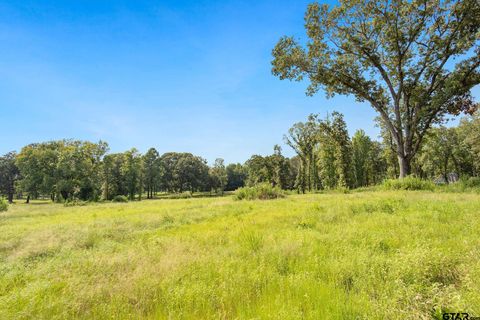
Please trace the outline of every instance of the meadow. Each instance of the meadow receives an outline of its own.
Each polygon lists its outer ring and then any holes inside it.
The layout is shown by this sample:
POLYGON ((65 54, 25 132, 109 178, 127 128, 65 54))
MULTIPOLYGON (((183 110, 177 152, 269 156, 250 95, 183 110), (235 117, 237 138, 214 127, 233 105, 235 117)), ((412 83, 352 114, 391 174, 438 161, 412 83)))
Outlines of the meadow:
POLYGON ((466 312, 480 317, 480 194, 419 191, 366 191, 362 192, 296 195, 274 200, 235 201, 232 196, 184 199, 166 199, 124 203, 101 203, 67 207, 63 205, 37 201, 30 204, 16 203, 0 216, 0 319, 321 319, 441 319, 442 312, 466 312))

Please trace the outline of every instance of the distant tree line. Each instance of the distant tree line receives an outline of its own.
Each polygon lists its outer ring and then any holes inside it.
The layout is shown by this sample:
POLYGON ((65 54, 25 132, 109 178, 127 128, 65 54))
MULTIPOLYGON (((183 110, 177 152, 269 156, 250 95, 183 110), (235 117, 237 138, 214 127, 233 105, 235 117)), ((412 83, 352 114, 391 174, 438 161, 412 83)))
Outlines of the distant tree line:
MULTIPOLYGON (((381 125, 381 141, 372 140, 363 130, 358 130, 350 138, 342 113, 334 112, 323 119, 316 115, 310 115, 305 122, 295 123, 283 139, 297 154, 291 158, 285 157, 278 145, 274 146, 273 154, 266 156, 254 155, 243 164, 238 163, 226 165, 223 159, 216 159, 213 165, 209 166, 206 160, 190 153, 169 152, 162 155, 153 147, 143 155, 135 148, 122 153, 108 153, 108 144, 104 142, 93 143, 87 141, 65 140, 31 144, 23 147, 19 153, 10 152, 0 158, 0 194, 11 202, 16 198, 25 198, 27 202, 32 198, 47 197, 58 202, 74 199, 95 201, 100 200, 110 200, 119 195, 126 196, 131 200, 154 197, 160 193, 207 192, 223 194, 224 191, 233 191, 240 187, 266 183, 285 189, 296 190, 302 193, 324 189, 355 188, 377 184, 388 178, 398 177, 400 172, 395 146, 390 133, 381 125)), ((440 126, 431 129, 417 155, 412 161, 412 174, 425 179, 447 178, 448 173, 454 172, 461 176, 480 176, 480 117, 478 113, 461 120, 457 126, 451 127, 440 126)))

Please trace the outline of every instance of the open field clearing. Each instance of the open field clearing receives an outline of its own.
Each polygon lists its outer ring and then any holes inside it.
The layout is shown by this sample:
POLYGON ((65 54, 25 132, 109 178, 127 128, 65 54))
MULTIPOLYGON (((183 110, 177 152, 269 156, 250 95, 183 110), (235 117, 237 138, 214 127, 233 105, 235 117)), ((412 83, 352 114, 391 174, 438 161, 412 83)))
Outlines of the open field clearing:
POLYGON ((47 203, 16 204, 0 216, 0 319, 139 319, 429 319, 446 311, 466 312, 480 317, 480 194, 418 192, 364 192, 347 194, 292 195, 284 199, 267 201, 234 201, 231 197, 148 201, 117 204, 95 204, 73 207, 47 203))

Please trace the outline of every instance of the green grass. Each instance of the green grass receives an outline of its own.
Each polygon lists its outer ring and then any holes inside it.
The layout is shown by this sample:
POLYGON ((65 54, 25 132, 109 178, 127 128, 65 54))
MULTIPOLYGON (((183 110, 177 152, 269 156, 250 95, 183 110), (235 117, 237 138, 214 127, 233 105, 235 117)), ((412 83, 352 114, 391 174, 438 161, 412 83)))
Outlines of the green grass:
POLYGON ((365 191, 360 193, 295 195, 282 199, 263 201, 234 201, 232 197, 144 201, 140 202, 93 204, 69 207, 45 202, 11 205, 8 212, 0 213, 0 319, 347 319, 428 319, 445 311, 469 312, 480 317, 480 194, 391 191, 365 191))

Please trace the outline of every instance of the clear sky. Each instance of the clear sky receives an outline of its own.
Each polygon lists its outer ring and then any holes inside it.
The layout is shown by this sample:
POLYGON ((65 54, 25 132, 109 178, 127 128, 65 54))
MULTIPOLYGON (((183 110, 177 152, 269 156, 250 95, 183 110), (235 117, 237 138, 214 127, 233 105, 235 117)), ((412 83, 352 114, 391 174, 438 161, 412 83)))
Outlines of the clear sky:
MULTIPOLYGON (((379 134, 374 122, 375 113, 368 105, 356 103, 353 98, 339 97, 328 100, 321 94, 313 98, 305 96, 306 84, 281 81, 270 74, 271 49, 282 35, 304 36, 303 17, 308 1, 298 0, 235 1, 113 1, 9 0, 0 3, 0 154, 19 149, 28 143, 67 138, 109 142, 112 153, 135 147, 144 152, 150 147, 155 147, 161 153, 170 151, 191 152, 206 158, 210 163, 219 156, 230 162, 243 162, 253 154, 271 154, 274 144, 283 144, 283 136, 294 122, 304 121, 309 113, 319 113, 323 116, 334 110, 344 113, 351 134, 360 127, 374 138, 379 134)), ((284 145, 285 154, 292 155, 291 149, 284 145)))

